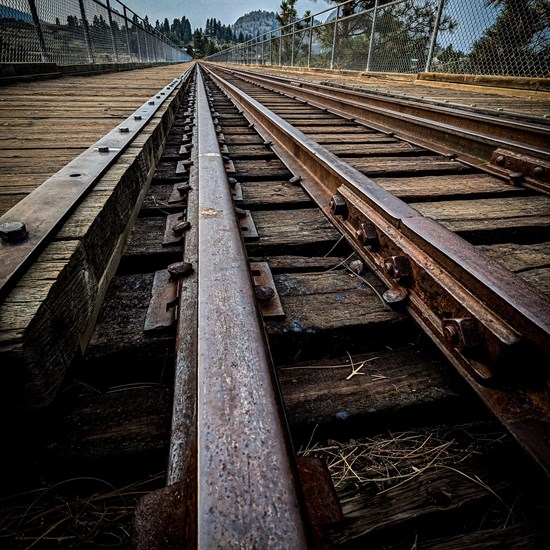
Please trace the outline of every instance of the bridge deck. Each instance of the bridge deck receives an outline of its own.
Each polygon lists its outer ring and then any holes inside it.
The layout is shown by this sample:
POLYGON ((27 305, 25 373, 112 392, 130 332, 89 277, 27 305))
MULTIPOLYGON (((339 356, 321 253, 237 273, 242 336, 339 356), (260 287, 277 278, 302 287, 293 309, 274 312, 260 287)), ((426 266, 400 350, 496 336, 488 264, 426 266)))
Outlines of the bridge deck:
POLYGON ((0 216, 31 191, 94 143, 137 109, 141 104, 174 78, 182 74, 188 64, 177 64, 137 70, 111 73, 92 76, 68 77, 52 80, 15 84, 0 89, 0 216))

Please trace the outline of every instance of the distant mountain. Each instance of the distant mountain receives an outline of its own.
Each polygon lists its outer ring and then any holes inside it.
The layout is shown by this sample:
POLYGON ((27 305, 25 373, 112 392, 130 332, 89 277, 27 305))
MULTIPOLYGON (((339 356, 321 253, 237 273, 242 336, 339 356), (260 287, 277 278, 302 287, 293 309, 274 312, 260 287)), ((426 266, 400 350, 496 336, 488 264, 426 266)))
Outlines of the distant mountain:
POLYGON ((263 10, 256 10, 239 17, 232 27, 233 29, 234 36, 238 37, 239 33, 242 32, 244 36, 249 35, 254 37, 263 34, 279 27, 276 18, 276 13, 263 10))

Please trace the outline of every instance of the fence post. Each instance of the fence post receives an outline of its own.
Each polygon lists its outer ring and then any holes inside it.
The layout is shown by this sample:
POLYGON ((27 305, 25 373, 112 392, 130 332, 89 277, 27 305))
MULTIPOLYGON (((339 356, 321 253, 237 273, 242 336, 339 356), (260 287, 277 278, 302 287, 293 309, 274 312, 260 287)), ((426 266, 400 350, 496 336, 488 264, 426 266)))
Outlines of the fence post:
POLYGON ((283 30, 279 29, 279 64, 278 64, 281 68, 282 64, 282 31, 283 30))
POLYGON ((84 4, 84 0, 79 0, 79 4, 82 22, 83 30, 85 41, 86 47, 87 57, 90 63, 94 63, 93 53, 90 36, 88 20, 87 19, 84 4))
POLYGON ((366 71, 370 71, 371 65, 371 61, 374 43, 375 33, 375 29, 377 16, 378 4, 378 0, 375 0, 375 4, 374 8, 372 24, 370 40, 368 53, 366 71))
POLYGON ((313 24, 314 20, 313 16, 310 17, 309 39, 308 55, 307 62, 307 67, 310 68, 311 59, 312 43, 313 24))
POLYGON ((438 30, 440 23, 445 0, 439 0, 439 3, 437 11, 433 30, 428 54, 425 68, 425 72, 429 72, 433 58, 433 55, 436 43, 437 38, 438 30))
POLYGON ((135 30, 137 43, 139 61, 143 63, 143 58, 142 53, 140 35, 140 29, 138 22, 137 17, 136 17, 134 18, 133 19, 133 29, 135 30))
POLYGON ((264 51, 265 47, 265 42, 266 38, 264 37, 266 36, 265 33, 262 37, 261 46, 261 65, 265 65, 265 55, 264 51))
POLYGON ((128 25, 127 9, 125 5, 123 5, 123 12, 124 18, 125 28, 127 43, 127 47, 129 59, 130 62, 132 59, 132 53, 130 39, 130 35, 128 25))
POLYGON ((292 34, 291 59, 291 67, 294 67, 295 46, 295 28, 296 24, 294 21, 292 24, 292 34))
POLYGON ((36 31, 41 51, 41 56, 42 62, 49 62, 49 57, 47 51, 43 33, 39 17, 38 16, 36 7, 35 0, 28 0, 29 5, 34 27, 36 31))
POLYGON ((114 54, 115 58, 115 62, 119 63, 118 48, 116 42, 116 38, 113 26, 112 12, 110 4, 110 0, 105 0, 108 13, 109 26, 110 26, 112 42, 113 46, 114 54))
POLYGON ((331 71, 334 67, 334 64, 336 48, 337 34, 339 18, 339 14, 340 6, 337 6, 336 11, 336 16, 334 24, 333 40, 330 67, 331 71))

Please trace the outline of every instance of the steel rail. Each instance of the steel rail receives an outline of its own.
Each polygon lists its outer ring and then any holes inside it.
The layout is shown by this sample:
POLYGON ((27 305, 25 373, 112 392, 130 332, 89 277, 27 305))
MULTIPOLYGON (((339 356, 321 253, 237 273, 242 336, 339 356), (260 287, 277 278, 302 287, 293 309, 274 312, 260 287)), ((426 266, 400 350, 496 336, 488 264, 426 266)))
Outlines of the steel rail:
POLYGON ((395 306, 404 306, 501 421, 534 459, 550 474, 550 402, 547 390, 547 360, 550 355, 550 299, 533 287, 480 252, 474 247, 430 218, 425 217, 296 129, 248 95, 207 68, 212 79, 245 114, 265 140, 274 142, 273 149, 294 173, 300 175, 303 186, 355 249, 376 272, 390 290, 385 295, 387 301, 395 306), (526 352, 534 357, 530 366, 520 363, 526 352), (534 426, 544 437, 532 438, 534 426))
POLYGON ((320 84, 216 66, 221 70, 244 80, 304 101, 339 115, 352 118, 357 122, 384 132, 390 131, 398 137, 416 145, 426 147, 443 154, 450 155, 499 177, 507 179, 516 186, 520 184, 550 193, 550 152, 549 143, 550 127, 532 122, 526 123, 442 106, 426 105, 413 101, 379 96, 375 94, 340 89, 320 84))
POLYGON ((70 215, 85 196, 135 139, 164 103, 191 73, 189 69, 160 90, 114 129, 65 166, 0 217, 0 228, 4 234, 10 232, 15 233, 15 238, 0 239, 0 299, 4 297, 35 256, 43 249, 52 235, 70 215))
POLYGON ((197 76, 196 105, 198 136, 198 294, 197 361, 198 365, 197 426, 197 547, 202 548, 307 548, 308 540, 281 409, 276 393, 270 357, 254 295, 248 263, 202 78, 199 72, 197 76))

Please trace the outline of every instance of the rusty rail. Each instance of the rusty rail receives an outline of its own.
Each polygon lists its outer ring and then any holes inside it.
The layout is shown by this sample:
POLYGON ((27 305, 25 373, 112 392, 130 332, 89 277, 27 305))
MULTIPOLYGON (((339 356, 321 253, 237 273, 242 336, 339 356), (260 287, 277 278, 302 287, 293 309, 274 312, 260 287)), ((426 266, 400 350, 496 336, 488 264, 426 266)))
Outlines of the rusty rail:
POLYGON ((354 248, 375 271, 388 287, 385 298, 393 307, 405 307, 429 335, 488 406, 533 458, 550 474, 550 404, 547 389, 547 360, 550 355, 550 300, 536 289, 478 251, 474 247, 433 220, 425 217, 316 143, 249 96, 207 68, 209 74, 246 115, 265 140, 274 142, 273 149, 294 173, 301 176, 303 186, 330 219, 343 233, 354 248), (534 361, 520 370, 518 365, 525 353, 531 353, 534 361))
POLYGON ((459 158, 463 162, 479 167, 492 174, 508 180, 514 185, 524 185, 541 191, 550 192, 550 168, 549 125, 505 119, 495 116, 414 101, 343 89, 316 83, 270 75, 261 75, 256 72, 216 67, 226 73, 277 92, 307 101, 311 105, 327 109, 335 114, 353 118, 357 122, 382 131, 395 133, 396 137, 437 152, 459 158))
MULTIPOLYGON (((196 336, 197 389, 197 469, 192 475, 196 481, 196 543, 199 548, 234 547, 267 548, 276 544, 285 548, 306 548, 308 543, 288 441, 272 375, 272 369, 259 314, 255 301, 247 259, 202 78, 198 73, 196 93, 197 149, 196 183, 198 187, 198 302, 196 336)), ((181 477, 172 467, 172 482, 181 477)), ((172 446, 172 454, 179 452, 172 446)), ((185 346, 181 337, 177 340, 185 346)))

